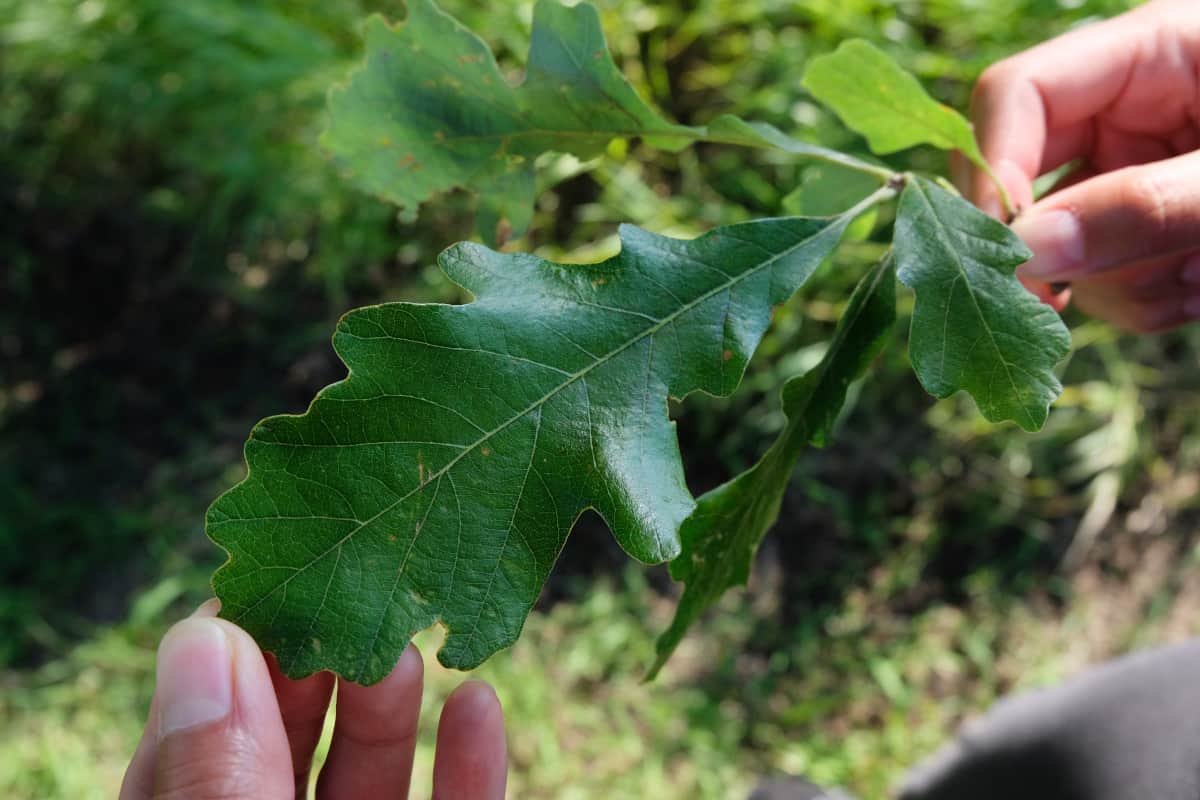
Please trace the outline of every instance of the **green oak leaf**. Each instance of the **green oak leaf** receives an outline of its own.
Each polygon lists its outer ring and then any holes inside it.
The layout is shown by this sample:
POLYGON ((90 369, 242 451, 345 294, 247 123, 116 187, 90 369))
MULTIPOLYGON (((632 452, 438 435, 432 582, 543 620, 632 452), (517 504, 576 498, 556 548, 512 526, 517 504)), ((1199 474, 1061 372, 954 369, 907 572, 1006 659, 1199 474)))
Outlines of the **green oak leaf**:
POLYGON ((584 2, 569 8, 553 0, 539 0, 535 7, 526 79, 517 87, 506 82, 484 41, 428 0, 410 0, 406 21, 394 26, 375 15, 365 24, 366 61, 346 85, 329 94, 329 124, 321 142, 343 172, 362 188, 400 206, 415 208, 438 193, 467 187, 481 196, 477 225, 485 241, 494 242, 522 233, 530 222, 535 197, 534 160, 545 152, 565 152, 585 159, 601 154, 613 138, 642 137, 655 146, 676 150, 698 140, 784 150, 795 155, 838 162, 888 176, 889 172, 831 150, 792 139, 771 126, 723 115, 705 127, 680 126, 665 119, 639 97, 615 65, 608 50, 595 8, 584 2))
POLYGON ((939 399, 962 389, 972 394, 982 414, 990 421, 1012 420, 1026 430, 1038 430, 1045 421, 1049 406, 1063 389, 1053 368, 1070 350, 1070 335, 1057 313, 1025 290, 1015 275, 1015 268, 1030 257, 1029 251, 1009 228, 926 178, 911 178, 902 194, 895 227, 894 247, 900 281, 915 290, 916 302, 912 319, 909 347, 912 364, 924 388, 939 399))
POLYGON ((619 255, 592 265, 561 265, 529 255, 505 255, 468 242, 449 247, 438 259, 442 270, 476 298, 466 305, 392 303, 351 311, 339 322, 333 344, 350 371, 347 378, 322 390, 304 415, 271 417, 255 427, 246 445, 247 478, 211 505, 206 532, 230 557, 213 578, 223 615, 246 628, 292 678, 327 668, 362 684, 377 681, 389 672, 414 632, 440 621, 448 635, 438 658, 447 666, 470 669, 515 639, 577 517, 587 509, 597 510, 627 553, 643 562, 662 562, 679 554, 678 528, 695 507, 686 486, 667 399, 700 390, 717 396, 732 393, 767 326, 773 306, 786 300, 833 250, 850 221, 882 193, 838 217, 769 219, 718 228, 692 241, 675 240, 623 225, 619 255))
POLYGON ((825 355, 815 368, 784 385, 783 404, 789 422, 767 453, 750 469, 698 499, 697 508, 680 529, 682 552, 669 566, 673 578, 686 584, 671 625, 656 641, 657 658, 646 679, 653 679, 681 641, 689 626, 729 588, 747 583, 754 556, 765 534, 775 523, 796 458, 807 444, 825 445, 844 402, 848 386, 861 376, 883 345, 895 319, 895 269, 886 260, 859 283, 839 323, 825 355))
POLYGON ((1003 185, 999 183, 979 148, 971 123, 955 110, 934 100, 915 77, 906 71, 885 53, 866 40, 856 39, 843 42, 834 52, 811 59, 801 83, 814 97, 835 111, 846 125, 865 137, 872 151, 878 154, 889 154, 922 144, 928 144, 946 150, 958 150, 994 180, 1007 205, 1011 205, 1003 185))

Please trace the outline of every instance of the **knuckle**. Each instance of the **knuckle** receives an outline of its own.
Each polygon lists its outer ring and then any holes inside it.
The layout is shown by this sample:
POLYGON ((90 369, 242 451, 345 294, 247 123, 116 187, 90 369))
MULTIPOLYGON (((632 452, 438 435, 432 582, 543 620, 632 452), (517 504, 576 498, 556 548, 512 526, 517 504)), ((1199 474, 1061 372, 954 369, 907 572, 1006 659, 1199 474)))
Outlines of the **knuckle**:
POLYGON ((163 779, 162 785, 156 787, 155 800, 249 800, 255 796, 254 787, 246 777, 237 773, 227 774, 212 772, 180 772, 168 778, 163 779))
POLYGON ((1139 174, 1124 183, 1120 200, 1123 206, 1131 210, 1134 216, 1134 239, 1139 256, 1155 255, 1172 246, 1178 238, 1177 221, 1172 194, 1159 176, 1153 173, 1139 174))
POLYGON ((249 800, 261 794, 261 767, 253 747, 226 746, 216 748, 175 746, 162 754, 155 780, 154 800, 249 800))
POLYGON ((1013 69, 1011 60, 1005 60, 993 64, 986 68, 977 80, 972 93, 972 108, 985 108, 990 100, 1000 93, 1002 89, 1011 83, 1013 79, 1013 69))

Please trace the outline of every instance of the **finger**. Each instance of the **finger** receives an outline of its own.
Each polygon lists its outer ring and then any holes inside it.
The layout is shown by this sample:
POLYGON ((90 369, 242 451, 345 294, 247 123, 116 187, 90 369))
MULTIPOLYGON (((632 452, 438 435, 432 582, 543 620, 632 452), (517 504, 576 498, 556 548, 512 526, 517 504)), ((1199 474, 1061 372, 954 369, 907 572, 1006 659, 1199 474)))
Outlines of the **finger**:
POLYGON ((1200 317, 1200 310, 1195 301, 1182 296, 1170 296, 1151 301, 1141 301, 1109 293, 1093 291, 1081 284, 1074 292, 1074 304, 1085 313, 1096 318, 1104 319, 1125 330, 1136 333, 1149 334, 1165 332, 1193 321, 1200 317))
POLYGON ((280 710, 290 749, 296 797, 300 798, 307 797, 313 754, 322 732, 336 676, 328 672, 322 672, 300 680, 292 680, 283 675, 274 656, 268 653, 266 660, 280 710))
POLYGON ((193 617, 176 624, 162 639, 157 659, 154 713, 146 733, 153 738, 154 767, 152 780, 129 785, 125 798, 169 797, 184 800, 208 800, 212 798, 282 798, 292 796, 290 757, 270 678, 258 647, 246 632, 229 622, 209 617, 193 617))
MULTIPOLYGON (((146 724, 134 754, 124 776, 119 796, 121 800, 132 800, 153 796, 154 776, 157 753, 157 730, 159 710, 158 699, 156 695, 151 702, 146 724)), ((220 601, 214 597, 202 603, 188 618, 211 618, 216 616, 220 608, 220 601)))
POLYGON ((1069 304, 1071 296, 1071 289, 1058 284, 1053 284, 1046 282, 1022 279, 1022 283, 1029 292, 1035 295, 1038 299, 1060 312, 1069 304))
MULTIPOLYGON (((1019 214, 1034 203, 1034 184, 1012 161, 1001 160, 992 168, 996 179, 1006 190, 1013 207, 1012 212, 1019 214)), ((971 180, 972 200, 986 213, 1007 223, 1011 221, 1009 210, 1005 208, 995 183, 991 176, 973 174, 971 180)))
POLYGON ((1091 316, 1105 319, 1127 330, 1144 333, 1164 331, 1200 318, 1200 264, 1200 253, 1187 256, 1153 260, 1101 274, 1075 285, 1076 305, 1091 316))
MULTIPOLYGON (((1019 274, 1022 284, 1040 300, 1053 308, 1060 313, 1069 305, 1072 294, 1068 283, 1043 281, 1025 277, 1019 274)), ((1083 165, 1061 178, 1045 195, 1048 196, 1081 182, 1088 180, 1098 174, 1094 169, 1083 165)))
POLYGON ((481 681, 468 681, 456 689, 446 701, 439 723, 433 775, 433 800, 504 800, 507 773, 507 754, 503 714, 498 698, 490 685, 481 681))
POLYGON ((376 797, 407 798, 412 767, 423 686, 423 663, 416 647, 409 645, 391 674, 378 683, 367 688, 344 680, 339 681, 334 732, 330 753, 318 780, 317 796, 322 800, 376 797))
MULTIPOLYGON (((1087 295, 1087 306, 1097 307, 1100 295, 1106 296, 1105 303, 1138 302, 1148 302, 1161 299, 1166 296, 1174 296, 1189 290, 1189 285, 1182 281, 1181 259, 1173 255, 1168 258, 1150 260, 1095 275, 1075 285, 1087 295)), ((1060 283, 1048 283, 1021 278, 1027 289, 1058 312, 1066 308, 1073 295, 1069 285, 1060 283)))
POLYGON ((1035 205, 1014 222, 1013 228, 1034 253, 1033 258, 1019 269, 1024 278, 1046 281, 1073 281, 1141 261, 1200 249, 1200 154, 1191 154, 1157 163, 1104 174, 1057 193, 1035 205))
MULTIPOLYGON (((1103 23, 1088 25, 990 67, 979 79, 972 100, 972 116, 975 120, 983 154, 996 170, 1011 168, 1015 186, 1008 186, 1011 191, 1033 181, 1036 176, 1091 152, 1095 130, 1092 121, 1098 114, 1110 112, 1118 98, 1123 102, 1117 126, 1135 133, 1173 130, 1187 125, 1186 98, 1171 97, 1192 84, 1192 65, 1186 55, 1184 29, 1196 28, 1194 16, 1182 3, 1169 8, 1154 3, 1103 23), (1123 95, 1131 87, 1137 92, 1123 95)), ((982 207, 998 206, 998 199, 986 180, 973 180, 972 199, 982 207)))
MULTIPOLYGON (((1075 285, 1081 289, 1085 289, 1091 294, 1104 294, 1139 302, 1149 302, 1165 298, 1178 296, 1189 289, 1189 285, 1184 282, 1182 273, 1185 265, 1194 256, 1170 256, 1165 258, 1153 259, 1118 268, 1092 276, 1075 285)), ((1192 290, 1200 290, 1199 286, 1192 290)))

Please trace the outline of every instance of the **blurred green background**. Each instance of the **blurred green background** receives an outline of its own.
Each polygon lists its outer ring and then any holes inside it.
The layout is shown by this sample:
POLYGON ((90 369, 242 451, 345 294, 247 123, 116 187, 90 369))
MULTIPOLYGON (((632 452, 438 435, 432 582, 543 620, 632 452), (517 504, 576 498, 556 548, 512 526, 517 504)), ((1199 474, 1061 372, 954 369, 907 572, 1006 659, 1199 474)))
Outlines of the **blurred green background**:
MULTIPOLYGON (((351 306, 388 299, 463 300, 432 266, 439 249, 471 233, 471 196, 445 196, 411 220, 342 183, 315 146, 326 92, 359 58, 358 26, 370 10, 402 17, 398 0, 0 0, 0 797, 114 797, 152 693, 154 647, 165 628, 202 601, 220 555, 202 534, 206 503, 241 476, 240 445, 254 420, 272 413, 301 411, 315 391, 343 374, 328 344, 335 318, 351 306)), ((581 522, 520 642, 478 671, 496 684, 510 721, 514 798, 741 797, 765 774, 796 771, 872 798, 884 797, 899 775, 1002 693, 1054 681, 1115 653, 1191 635, 1199 608, 1200 331, 1139 339, 1073 315, 1075 351, 1061 369, 1067 389, 1040 435, 986 424, 966 398, 932 402, 905 364, 903 323, 869 381, 856 393, 835 445, 801 459, 778 527, 764 547, 750 591, 733 595, 691 635, 655 685, 640 682, 675 596, 663 569, 630 566, 596 519, 581 522)), ((973 80, 986 65, 1062 30, 1127 8, 1126 0, 599 0, 617 60, 643 94, 685 124, 732 111, 850 151, 863 148, 798 87, 804 61, 854 35, 885 46, 943 100, 964 107, 973 80)), ((554 159, 533 229, 519 247, 582 260, 612 251, 616 223, 628 220, 667 234, 692 235, 718 224, 786 212, 805 165, 774 154, 708 147, 669 156, 634 143, 593 164, 554 159)), ((753 462, 783 423, 775 393, 782 380, 816 361, 855 279, 880 246, 867 240, 849 247, 781 313, 737 397, 695 398, 674 410, 693 488, 702 492, 753 462)), ((443 5, 484 35, 518 79, 532 5, 445 0, 443 5)), ((440 698, 461 679, 433 662, 436 633, 420 637, 429 666, 425 714, 432 725, 440 698)), ((919 150, 892 159, 896 165, 942 170, 941 155, 919 150)), ((432 729, 422 739, 414 797, 426 793, 432 729)))

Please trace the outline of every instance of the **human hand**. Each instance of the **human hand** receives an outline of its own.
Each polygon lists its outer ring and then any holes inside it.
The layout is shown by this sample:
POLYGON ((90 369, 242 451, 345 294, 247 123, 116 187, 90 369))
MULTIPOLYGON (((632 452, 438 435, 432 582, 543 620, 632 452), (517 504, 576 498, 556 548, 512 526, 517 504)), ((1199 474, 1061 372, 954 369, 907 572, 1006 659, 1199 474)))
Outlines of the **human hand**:
MULTIPOLYGON (((265 657, 248 634, 231 622, 214 618, 219 604, 214 599, 167 632, 158 650, 156 688, 144 734, 128 767, 120 794, 121 800, 168 797, 177 800, 306 798, 312 757, 335 683, 334 675, 323 672, 295 682, 283 676, 271 656, 265 657)), ((366 688, 346 681, 338 681, 338 704, 332 746, 317 785, 317 798, 407 798, 421 702, 423 663, 415 647, 410 645, 391 674, 379 683, 366 688)), ((499 800, 504 797, 507 767, 503 717, 496 695, 488 684, 469 680, 452 692, 443 709, 438 730, 433 779, 433 798, 499 800)))
MULTIPOLYGON (((1200 4, 1192 0, 1155 0, 1121 16, 1076 30, 990 67, 978 82, 971 106, 983 152, 1021 212, 1012 226, 1035 254, 1018 272, 1031 290, 1060 310, 1071 299, 1086 312, 1137 332, 1163 331, 1200 317, 1200 153, 1194 152, 1200 143, 1200 4), (1060 189, 1033 205, 1033 178, 1081 158, 1083 167, 1060 189), (1070 283, 1069 291, 1054 292, 1057 283, 1070 283)), ((962 170, 959 177, 968 196, 989 214, 1003 216, 998 192, 985 177, 962 170)))

